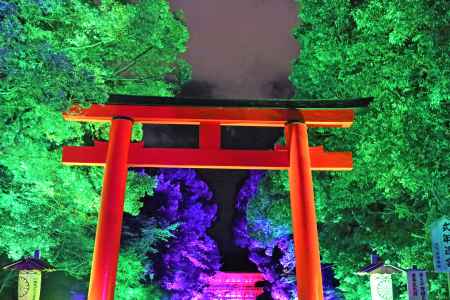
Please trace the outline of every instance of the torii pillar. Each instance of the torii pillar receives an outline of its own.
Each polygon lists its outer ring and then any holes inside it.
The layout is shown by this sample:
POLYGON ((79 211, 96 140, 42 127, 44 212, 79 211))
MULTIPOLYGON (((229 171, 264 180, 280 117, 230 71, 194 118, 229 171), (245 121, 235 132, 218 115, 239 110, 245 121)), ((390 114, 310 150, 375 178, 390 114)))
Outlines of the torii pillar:
POLYGON ((305 123, 291 123, 286 125, 286 137, 290 155, 289 176, 292 225, 296 260, 297 286, 299 299, 323 299, 322 277, 321 270, 319 244, 315 208, 310 155, 309 150, 307 128, 305 123), (308 281, 307 284, 301 282, 308 281))
POLYGON ((95 243, 88 298, 90 300, 113 300, 119 252, 127 171, 128 167, 239 169, 254 169, 289 170, 292 220, 296 260, 296 274, 299 300, 323 300, 321 266, 311 170, 352 170, 352 156, 350 152, 325 152, 322 147, 308 147, 307 127, 348 127, 352 125, 354 114, 352 108, 368 106, 370 98, 346 101, 326 100, 217 100, 165 98, 157 97, 122 96, 110 96, 110 104, 104 105, 95 104, 86 110, 74 105, 63 117, 69 121, 111 122, 110 138, 109 142, 96 142, 91 147, 63 147, 63 163, 73 165, 96 165, 105 167, 100 210, 95 243), (199 148, 144 148, 142 143, 130 143, 133 122, 156 124, 199 125, 199 148), (276 146, 274 150, 242 150, 221 148, 221 126, 250 126, 285 127, 287 147, 276 146))
POLYGON ((123 214, 124 200, 128 170, 127 162, 133 122, 128 118, 116 118, 112 119, 110 131, 110 138, 106 158, 101 199, 101 203, 96 234, 89 289, 89 299, 114 299, 114 294, 119 253, 123 214))

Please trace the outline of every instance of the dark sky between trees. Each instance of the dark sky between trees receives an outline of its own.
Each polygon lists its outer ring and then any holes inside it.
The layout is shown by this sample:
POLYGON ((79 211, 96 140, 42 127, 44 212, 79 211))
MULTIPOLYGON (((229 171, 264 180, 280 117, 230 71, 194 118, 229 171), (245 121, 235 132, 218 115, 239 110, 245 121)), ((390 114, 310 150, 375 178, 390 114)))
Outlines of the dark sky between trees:
MULTIPOLYGON (((297 21, 297 6, 293 0, 230 0, 226 1, 218 0, 171 0, 173 10, 184 10, 187 24, 190 34, 190 39, 188 43, 188 51, 184 56, 193 67, 193 82, 204 82, 208 94, 213 97, 235 97, 252 98, 275 97, 288 97, 290 92, 288 78, 290 71, 290 61, 298 56, 298 48, 297 44, 290 34, 297 21)), ((203 86, 198 83, 194 86, 203 86)))
MULTIPOLYGON (((297 22, 297 6, 293 0, 250 0, 246 1, 234 0, 223 1, 219 0, 171 0, 171 6, 174 11, 183 10, 190 35, 188 50, 183 56, 192 66, 192 81, 185 86, 179 96, 195 97, 228 98, 290 98, 293 94, 293 90, 288 78, 291 71, 290 62, 298 56, 298 47, 290 32, 297 22)), ((211 236, 217 241, 222 253, 224 270, 245 271, 255 271, 254 266, 248 262, 246 251, 233 245, 232 226, 235 196, 247 175, 247 171, 199 170, 199 174, 209 185, 219 206, 218 219, 210 231, 211 236)), ((228 128, 223 131, 222 142, 223 147, 244 148, 270 148, 281 133, 280 129, 257 128, 228 128)), ((145 131, 145 146, 163 145, 169 147, 196 146, 196 130, 187 126, 146 126, 145 131)))

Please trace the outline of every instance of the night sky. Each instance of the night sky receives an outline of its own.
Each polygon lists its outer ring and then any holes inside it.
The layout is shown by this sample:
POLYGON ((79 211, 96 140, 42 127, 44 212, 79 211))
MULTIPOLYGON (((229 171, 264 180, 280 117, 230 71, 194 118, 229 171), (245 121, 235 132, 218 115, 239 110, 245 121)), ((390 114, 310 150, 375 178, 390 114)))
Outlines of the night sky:
MULTIPOLYGON (((297 21, 297 7, 293 0, 226 0, 171 0, 171 4, 174 11, 183 9, 191 36, 188 46, 188 51, 184 56, 193 67, 193 79, 183 89, 180 96, 222 98, 289 98, 294 94, 288 78, 290 71, 290 62, 297 57, 299 49, 290 33, 297 21)), ((214 193, 214 197, 219 206, 218 219, 209 234, 217 241, 222 254, 224 271, 256 271, 253 265, 248 262, 246 250, 235 247, 232 241, 232 223, 235 197, 240 186, 247 176, 247 171, 199 170, 199 174, 208 184, 214 193)), ((282 133, 280 129, 256 128, 223 128, 222 139, 222 146, 228 148, 239 148, 268 149, 272 147, 274 142, 282 133)), ((190 126, 145 126, 145 146, 186 147, 196 147, 198 138, 198 131, 190 126)))

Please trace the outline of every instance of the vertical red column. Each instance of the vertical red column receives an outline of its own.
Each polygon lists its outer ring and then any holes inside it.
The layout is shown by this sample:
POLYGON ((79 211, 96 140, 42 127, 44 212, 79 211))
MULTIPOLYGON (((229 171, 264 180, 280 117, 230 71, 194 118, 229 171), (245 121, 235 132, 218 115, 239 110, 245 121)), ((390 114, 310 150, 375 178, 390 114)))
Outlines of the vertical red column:
POLYGON ((117 266, 120 249, 120 243, 124 201, 128 168, 127 163, 132 127, 132 120, 124 118, 114 118, 112 122, 105 166, 101 199, 101 204, 98 221, 91 273, 88 300, 113 300, 115 287, 117 266))
POLYGON ((323 300, 322 279, 318 235, 316 220, 314 197, 307 129, 306 125, 302 123, 291 123, 286 125, 286 138, 290 153, 290 165, 289 170, 290 190, 292 222, 296 260, 296 271, 298 294, 298 298, 302 300, 323 300))
POLYGON ((199 148, 202 149, 220 149, 221 147, 221 127, 219 123, 214 123, 202 122, 199 126, 199 148))

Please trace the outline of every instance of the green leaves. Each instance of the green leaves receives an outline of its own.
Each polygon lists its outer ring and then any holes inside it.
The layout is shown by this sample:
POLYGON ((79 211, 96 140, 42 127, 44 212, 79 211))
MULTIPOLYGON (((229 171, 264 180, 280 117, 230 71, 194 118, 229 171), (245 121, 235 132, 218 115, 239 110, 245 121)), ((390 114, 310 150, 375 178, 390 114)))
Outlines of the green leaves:
POLYGON ((129 213, 133 215, 137 215, 144 203, 139 201, 141 199, 145 196, 149 196, 153 195, 153 190, 155 186, 155 182, 153 178, 147 175, 142 174, 134 172, 129 172, 127 179, 127 189, 126 193, 124 210, 129 213))
POLYGON ((249 234, 264 244, 269 244, 275 239, 287 234, 291 234, 291 216, 289 196, 289 186, 288 175, 286 171, 269 171, 260 182, 256 196, 249 202, 247 210, 247 217, 249 229, 249 234))
MULTIPOLYGON (((318 213, 322 255, 323 261, 334 262, 346 299, 368 299, 368 286, 350 274, 363 264, 372 250, 405 268, 414 264, 432 270, 431 248, 426 229, 432 221, 450 209, 448 187, 450 182, 448 152, 450 148, 448 125, 448 104, 450 96, 450 45, 443 36, 443 28, 447 28, 450 20, 447 12, 450 7, 448 2, 430 3, 426 1, 333 1, 321 2, 301 0, 301 23, 294 33, 301 46, 300 56, 294 63, 290 78, 296 88, 298 97, 322 98, 350 98, 360 96, 374 96, 375 100, 368 111, 359 113, 351 129, 310 130, 311 144, 324 144, 327 150, 351 150, 354 156, 354 168, 351 172, 315 174, 315 191, 318 213)), ((444 282, 434 280, 431 298, 446 297, 435 287, 444 282)), ((404 285, 397 291, 404 294, 404 285)))
POLYGON ((142 262, 145 258, 131 250, 123 250, 120 256, 117 273, 117 286, 115 294, 115 299, 122 300, 150 300, 159 299, 163 294, 161 290, 157 287, 152 285, 144 286, 141 282, 145 270, 142 262))
MULTIPOLYGON (((45 258, 58 269, 78 278, 85 278, 89 271, 96 225, 103 170, 96 168, 68 167, 61 164, 61 145, 77 145, 91 143, 95 139, 108 139, 109 126, 64 122, 61 112, 75 102, 85 106, 106 101, 108 92, 171 96, 179 88, 177 84, 189 78, 189 67, 178 57, 185 49, 188 33, 183 23, 171 13, 166 0, 145 0, 130 4, 107 0, 96 6, 85 1, 29 0, 14 0, 9 2, 0 1, 0 112, 2 137, 0 143, 0 250, 14 260, 39 248, 45 258), (174 73, 176 80, 171 83, 166 82, 165 76, 174 73)), ((127 212, 137 214, 142 204, 139 198, 152 194, 154 183, 152 178, 131 172, 129 176, 125 206, 127 212)), ((126 254, 127 264, 137 266, 130 271, 134 277, 131 288, 140 289, 138 273, 142 272, 141 262, 136 256, 126 254)), ((136 125, 133 129, 133 140, 142 140, 142 128, 136 125)), ((136 299, 145 299, 140 296, 132 296, 136 299)))

